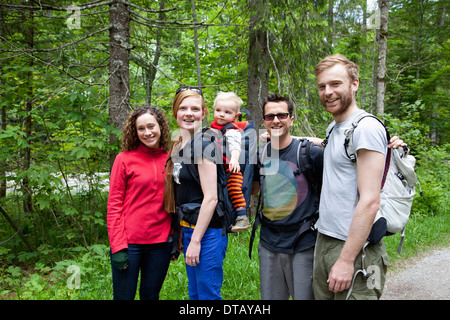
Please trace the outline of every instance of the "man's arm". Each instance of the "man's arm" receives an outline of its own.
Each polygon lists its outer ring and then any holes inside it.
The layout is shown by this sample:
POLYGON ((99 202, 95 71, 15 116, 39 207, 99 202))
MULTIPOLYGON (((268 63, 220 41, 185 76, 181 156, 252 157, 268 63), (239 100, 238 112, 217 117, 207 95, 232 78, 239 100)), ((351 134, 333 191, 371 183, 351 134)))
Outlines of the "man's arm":
POLYGON ((357 181, 359 194, 360 198, 356 207, 350 228, 349 234, 340 256, 330 271, 328 282, 330 291, 339 292, 348 289, 351 283, 354 270, 354 261, 361 250, 369 235, 374 219, 379 208, 381 183, 385 162, 385 158, 383 154, 378 152, 365 149, 358 150, 357 173, 357 181))
MULTIPOLYGON (((401 146, 406 146, 407 144, 397 136, 393 136, 390 140, 388 147, 391 148, 396 149, 401 146)), ((312 142, 316 145, 323 148, 322 143, 324 139, 316 137, 304 137, 292 136, 292 138, 299 139, 303 138, 307 139, 312 142)), ((261 135, 260 139, 263 141, 266 141, 270 139, 270 137, 261 135)))
MULTIPOLYGON (((303 137, 295 136, 291 135, 292 138, 297 139, 306 139, 312 142, 316 145, 323 148, 322 144, 321 144, 324 139, 316 137, 303 137)), ((259 138, 261 142, 266 142, 270 140, 270 136, 268 132, 264 132, 266 133, 261 134, 259 138)))

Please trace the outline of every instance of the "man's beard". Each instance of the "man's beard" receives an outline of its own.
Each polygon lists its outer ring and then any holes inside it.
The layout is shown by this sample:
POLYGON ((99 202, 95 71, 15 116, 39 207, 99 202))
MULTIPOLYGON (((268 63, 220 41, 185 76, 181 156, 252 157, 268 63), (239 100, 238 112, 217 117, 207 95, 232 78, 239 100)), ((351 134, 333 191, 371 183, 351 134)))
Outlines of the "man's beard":
POLYGON ((351 92, 349 92, 349 93, 342 97, 341 98, 341 105, 334 115, 341 115, 346 112, 348 108, 349 108, 353 101, 353 96, 351 92))
MULTIPOLYGON (((340 103, 340 107, 332 113, 334 117, 335 116, 339 116, 346 112, 353 102, 353 97, 354 99, 351 89, 349 85, 349 90, 345 93, 339 96, 340 103)), ((325 108, 326 108, 326 99, 322 99, 322 103, 325 108)))

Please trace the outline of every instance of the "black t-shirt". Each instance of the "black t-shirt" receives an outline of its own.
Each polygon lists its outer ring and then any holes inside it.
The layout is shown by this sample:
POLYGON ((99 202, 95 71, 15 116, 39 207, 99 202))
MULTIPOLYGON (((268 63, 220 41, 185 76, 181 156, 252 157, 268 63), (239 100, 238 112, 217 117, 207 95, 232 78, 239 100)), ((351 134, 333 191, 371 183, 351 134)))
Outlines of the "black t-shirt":
MULTIPOLYGON (((221 152, 216 152, 217 144, 203 138, 200 133, 194 136, 176 155, 172 155, 172 159, 174 166, 173 176, 175 184, 175 199, 178 208, 189 206, 190 210, 185 210, 182 219, 190 223, 196 224, 198 215, 198 211, 202 202, 204 197, 199 179, 197 161, 201 158, 205 158, 217 163, 216 154, 221 157, 221 152), (200 205, 195 206, 196 203, 200 205)), ((215 228, 221 228, 222 224, 219 220, 216 212, 215 212, 209 226, 215 228)), ((211 187, 217 188, 217 185, 211 187)))
MULTIPOLYGON (((278 151, 278 156, 275 149, 267 150, 265 152, 275 152, 270 155, 270 168, 265 168, 262 188, 263 196, 263 216, 271 225, 283 227, 294 225, 306 220, 318 213, 318 197, 312 192, 308 186, 307 180, 303 174, 293 174, 298 170, 297 155, 300 140, 293 139, 290 145, 284 149, 278 151)), ((276 252, 289 253, 299 252, 315 246, 316 232, 311 230, 304 233, 294 246, 298 231, 288 231, 278 232, 271 229, 266 225, 262 224, 260 235, 262 245, 268 249, 276 252)), ((311 143, 310 154, 311 163, 314 170, 322 171, 323 167, 323 153, 321 148, 311 143)), ((263 157, 265 162, 267 162, 267 158, 263 157)))

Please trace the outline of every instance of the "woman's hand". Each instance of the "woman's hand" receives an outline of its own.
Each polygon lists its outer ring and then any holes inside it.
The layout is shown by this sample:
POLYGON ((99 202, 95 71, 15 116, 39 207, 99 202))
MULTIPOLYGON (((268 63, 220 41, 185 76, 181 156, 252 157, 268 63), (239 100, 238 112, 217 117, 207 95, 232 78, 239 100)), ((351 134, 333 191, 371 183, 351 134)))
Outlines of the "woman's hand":
POLYGON ((200 242, 192 241, 192 239, 186 251, 185 259, 186 264, 194 267, 198 265, 200 262, 199 258, 201 249, 201 245, 200 242))

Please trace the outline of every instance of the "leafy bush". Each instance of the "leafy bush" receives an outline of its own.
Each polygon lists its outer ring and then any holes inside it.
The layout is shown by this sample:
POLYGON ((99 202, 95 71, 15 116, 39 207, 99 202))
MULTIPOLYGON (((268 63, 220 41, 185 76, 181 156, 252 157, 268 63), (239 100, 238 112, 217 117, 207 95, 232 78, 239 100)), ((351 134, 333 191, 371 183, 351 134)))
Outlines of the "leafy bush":
POLYGON ((418 161, 416 171, 423 192, 423 196, 416 195, 414 201, 412 210, 413 214, 432 215, 448 215, 450 202, 449 198, 450 184, 450 143, 441 147, 432 147, 427 150, 420 151, 417 156, 420 160, 418 161))
POLYGON ((2 280, 0 287, 0 299, 48 300, 49 299, 66 300, 81 299, 85 300, 94 299, 112 299, 112 284, 111 269, 109 259, 109 247, 102 245, 93 245, 88 248, 78 247, 61 250, 56 250, 70 258, 55 262, 50 262, 55 253, 46 246, 41 246, 37 251, 39 255, 39 260, 34 267, 28 266, 20 267, 12 264, 8 266, 5 264, 0 265, 0 276, 2 280))

